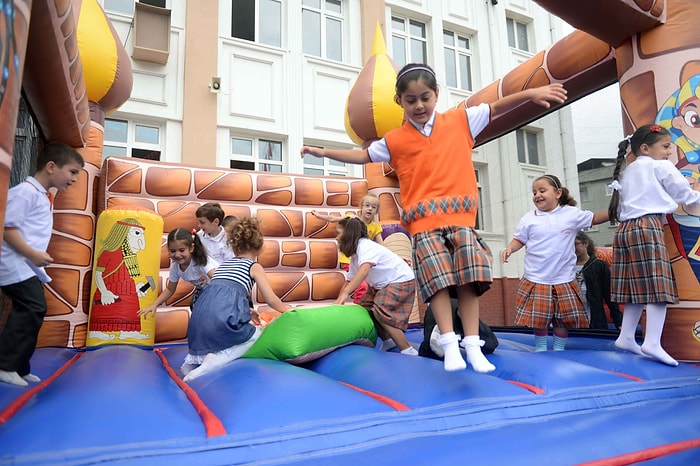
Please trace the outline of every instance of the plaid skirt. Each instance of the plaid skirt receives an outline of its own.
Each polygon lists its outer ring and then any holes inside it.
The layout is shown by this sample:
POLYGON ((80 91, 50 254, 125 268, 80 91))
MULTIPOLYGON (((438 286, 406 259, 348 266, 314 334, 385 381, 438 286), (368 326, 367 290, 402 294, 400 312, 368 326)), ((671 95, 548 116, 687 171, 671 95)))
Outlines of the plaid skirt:
POLYGON ((490 288, 492 281, 492 253, 483 239, 477 235, 473 228, 454 226, 449 226, 416 234, 414 238, 413 264, 421 298, 426 304, 439 291, 446 288, 470 284, 474 284, 476 293, 480 296, 490 288))
POLYGON ((415 280, 410 280, 403 282, 390 284, 381 289, 375 289, 370 286, 359 304, 368 309, 376 320, 383 322, 395 328, 405 331, 408 327, 409 318, 412 310, 415 298, 415 280))
POLYGON ((515 325, 521 325, 534 328, 548 328, 551 322, 554 327, 575 328, 589 328, 589 320, 585 312, 583 301, 578 285, 576 281, 554 285, 538 284, 522 278, 519 284, 517 295, 515 325))
POLYGON ((666 249, 661 215, 656 214, 629 220, 620 223, 616 230, 613 245, 613 255, 611 271, 611 301, 621 303, 678 303, 678 292, 667 248, 666 249))

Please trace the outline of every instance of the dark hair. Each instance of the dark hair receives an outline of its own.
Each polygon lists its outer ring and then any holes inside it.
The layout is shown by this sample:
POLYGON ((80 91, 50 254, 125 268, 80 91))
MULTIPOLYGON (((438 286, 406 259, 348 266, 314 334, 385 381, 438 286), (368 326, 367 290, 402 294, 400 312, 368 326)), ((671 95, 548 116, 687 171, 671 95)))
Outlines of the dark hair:
POLYGON ((237 217, 233 215, 226 215, 221 223, 221 225, 225 228, 230 225, 236 220, 237 220, 237 217))
MULTIPOLYGON (((618 145, 618 151, 615 168, 613 174, 613 181, 619 181, 621 172, 624 168, 628 146, 633 155, 637 156, 641 146, 645 144, 650 146, 654 144, 664 137, 671 137, 668 130, 658 125, 643 125, 636 130, 633 135, 625 138, 618 145)), ((608 210, 610 223, 616 223, 619 219, 618 214, 620 195, 618 190, 614 188, 608 210)))
POLYGON ((343 233, 338 241, 340 251, 348 257, 350 257, 356 253, 359 240, 362 238, 368 238, 368 233, 366 224, 362 220, 357 217, 346 217, 337 222, 343 229, 343 233))
POLYGON ((549 184, 557 190, 561 190, 561 195, 558 201, 558 205, 565 206, 567 205, 572 206, 576 206, 577 202, 571 195, 568 188, 562 186, 561 182, 557 177, 553 175, 545 174, 535 179, 535 181, 541 180, 545 180, 549 184))
POLYGON ((579 231, 576 235, 576 239, 582 242, 586 242, 587 246, 586 250, 588 255, 591 257, 595 257, 596 255, 595 249, 595 245, 592 239, 583 231, 579 231))
POLYGON ((264 238, 261 230, 261 226, 260 222, 257 218, 241 217, 229 224, 226 228, 228 239, 228 243, 236 255, 251 251, 256 252, 262 249, 264 242, 264 238))
POLYGON ((409 84, 414 81, 422 80, 424 84, 432 90, 437 92, 438 87, 435 74, 431 67, 422 63, 409 63, 402 68, 397 74, 397 79, 395 87, 395 93, 397 99, 405 92, 409 84))
POLYGON ((36 165, 36 170, 37 172, 41 170, 46 166, 48 162, 54 162, 59 168, 69 163, 76 163, 83 167, 85 163, 83 158, 77 151, 67 144, 60 142, 50 142, 44 146, 38 155, 36 165))
POLYGON ((205 247, 201 241, 198 235, 184 228, 177 228, 170 231, 167 237, 167 244, 173 243, 177 241, 184 242, 189 247, 194 246, 192 254, 192 260, 195 265, 202 266, 207 265, 207 252, 205 247))
POLYGON ((220 220, 219 221, 220 226, 224 219, 225 214, 219 203, 205 203, 197 209, 195 214, 197 218, 206 217, 211 223, 216 219, 220 220))

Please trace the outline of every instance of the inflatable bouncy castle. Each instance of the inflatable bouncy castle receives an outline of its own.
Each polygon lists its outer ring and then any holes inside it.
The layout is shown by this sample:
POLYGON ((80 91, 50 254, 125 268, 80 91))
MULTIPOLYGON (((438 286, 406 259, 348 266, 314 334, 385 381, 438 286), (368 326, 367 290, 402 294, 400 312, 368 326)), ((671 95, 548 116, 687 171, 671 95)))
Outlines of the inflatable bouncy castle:
MULTIPOLYGON (((20 91, 25 95, 43 140, 61 140, 81 151, 87 163, 78 183, 56 198, 54 229, 49 253, 55 258, 45 292, 50 307, 31 366, 43 382, 24 387, 0 384, 0 464, 52 465, 123 464, 421 464, 465 461, 500 464, 630 464, 634 463, 695 464, 700 454, 700 384, 699 289, 696 269, 698 212, 680 210, 668 218, 667 239, 683 302, 669 309, 663 344, 682 363, 674 368, 615 350, 609 337, 594 335, 571 337, 566 352, 534 353, 531 333, 497 331, 499 346, 487 357, 497 368, 494 373, 444 372, 441 361, 376 350, 377 337, 367 313, 357 305, 330 306, 346 277, 338 266, 333 227, 309 215, 314 208, 340 216, 353 210, 368 190, 381 197, 381 221, 389 232, 399 220, 400 193, 390 165, 367 165, 364 178, 329 177, 246 171, 112 157, 102 161, 104 117, 127 101, 133 84, 129 58, 96 0, 5 0, 0 18, 3 74, 0 90, 0 206, 6 204, 20 91), (163 234, 193 218, 198 205, 216 201, 230 215, 255 215, 264 221, 266 242, 260 259, 277 294, 297 307, 281 316, 270 315, 262 337, 244 357, 185 385, 178 370, 187 352, 186 334, 191 288, 183 284, 152 322, 133 319, 133 309, 150 301, 167 279, 168 260, 163 234), (108 308, 118 302, 129 305, 113 315, 108 308)), ((699 40, 694 28, 700 9, 697 0, 592 0, 585 2, 536 1, 579 29, 471 96, 467 104, 491 101, 518 90, 551 82, 563 82, 572 101, 618 80, 626 133, 652 120, 676 131, 677 165, 692 183, 697 179, 693 107, 697 94, 699 40)), ((380 38, 348 98, 346 124, 353 141, 360 146, 402 122, 400 113, 386 101, 395 70, 380 38), (378 92, 368 104, 366 84, 378 92)), ((524 105, 494 121, 476 142, 483 144, 543 115, 541 108, 524 105)), ((421 330, 406 335, 415 346, 424 338, 421 330)), ((397 228, 395 243, 405 250, 404 233, 397 228)), ((252 300, 264 315, 265 307, 257 293, 252 300)), ((11 303, 3 300, 2 313, 11 312, 11 303)))

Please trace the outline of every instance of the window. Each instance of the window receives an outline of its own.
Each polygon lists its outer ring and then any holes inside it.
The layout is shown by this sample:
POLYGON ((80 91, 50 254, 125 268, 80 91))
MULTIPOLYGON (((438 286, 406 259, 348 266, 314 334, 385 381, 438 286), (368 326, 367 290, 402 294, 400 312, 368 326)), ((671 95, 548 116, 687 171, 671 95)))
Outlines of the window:
POLYGON ((427 63, 427 53, 426 24, 417 21, 395 16, 392 16, 392 59, 400 69, 409 62, 427 63))
MULTIPOLYGON (((125 14, 130 16, 133 15, 134 9, 134 0, 104 0, 104 9, 108 11, 125 14)), ((166 0, 140 0, 140 3, 142 3, 161 8, 166 8, 166 0)))
POLYGON ((470 46, 471 42, 470 38, 447 30, 443 30, 443 37, 447 85, 451 87, 457 88, 468 91, 473 90, 472 83, 471 54, 470 46))
POLYGON ((527 24, 515 20, 511 18, 506 18, 507 25, 508 41, 509 46, 526 52, 530 52, 528 36, 527 24))
POLYGON ((520 129, 516 131, 516 138, 518 158, 518 162, 534 165, 539 165, 538 137, 537 133, 530 131, 520 129))
POLYGON ((230 163, 230 168, 244 170, 274 172, 283 172, 282 153, 282 142, 255 138, 244 138, 234 137, 232 140, 232 153, 230 163))
POLYGON ((124 120, 111 119, 105 119, 103 159, 109 156, 131 157, 152 160, 160 160, 161 151, 160 140, 161 127, 124 120))
POLYGON ((343 13, 341 0, 302 0, 302 18, 303 52, 312 55, 342 62, 343 13))
POLYGON ((303 158, 303 165, 304 163, 303 173, 307 175, 326 176, 348 176, 347 167, 345 163, 326 158, 322 158, 307 154, 305 154, 303 158))
POLYGON ((232 6, 232 19, 231 33, 232 37, 260 43, 277 47, 281 47, 281 32, 282 28, 281 11, 282 13, 281 1, 277 0, 231 0, 232 6))
POLYGON ((484 230, 483 222, 482 207, 483 203, 482 198, 483 193, 482 190, 482 185, 480 181, 480 170, 476 169, 475 174, 477 182, 478 192, 478 199, 477 214, 475 224, 475 229, 480 230, 484 230))
POLYGON ((580 198, 581 202, 587 202, 590 200, 589 196, 588 187, 586 186, 580 186, 580 198))

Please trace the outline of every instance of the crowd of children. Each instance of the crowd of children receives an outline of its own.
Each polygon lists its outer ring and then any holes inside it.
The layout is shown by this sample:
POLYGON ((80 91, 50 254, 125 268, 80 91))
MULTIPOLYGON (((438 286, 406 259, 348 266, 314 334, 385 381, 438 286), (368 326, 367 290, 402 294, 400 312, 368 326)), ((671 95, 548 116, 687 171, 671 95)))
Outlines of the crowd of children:
MULTIPOLYGON (((435 109, 439 93, 434 71, 426 64, 408 64, 399 71, 396 83, 396 102, 404 109, 405 123, 362 150, 338 150, 304 146, 299 152, 349 163, 388 162, 397 171, 402 201, 402 222, 413 237, 413 257, 411 265, 382 245, 381 226, 377 221, 379 198, 369 194, 362 198, 357 215, 331 216, 312 211, 313 216, 335 224, 341 266, 348 275, 335 303, 344 304, 355 292, 355 300, 368 309, 380 337, 406 355, 419 354, 404 335, 417 291, 430 308, 436 325, 434 349, 443 357, 445 371, 465 370, 468 362, 476 372, 485 373, 496 370, 480 349, 478 299, 492 283, 492 252, 474 228, 478 202, 471 152, 475 138, 497 116, 527 101, 546 107, 566 101, 566 91, 558 83, 514 93, 495 102, 438 113, 435 109), (461 319, 465 363, 453 323, 457 314, 461 319)), ((672 143, 667 129, 647 124, 620 143, 612 186, 614 192, 608 212, 588 212, 575 207, 576 202, 556 175, 541 175, 532 183, 533 209, 524 214, 500 258, 504 262, 525 246, 524 273, 518 285, 515 324, 534 329, 535 351, 547 351, 548 329, 553 328, 553 350, 564 351, 569 328, 586 328, 594 318, 599 329, 603 298, 612 310, 614 303, 624 303, 624 317, 614 314, 620 329, 616 347, 672 365, 678 364, 659 344, 668 304, 679 300, 663 235, 662 215, 674 211, 678 204, 699 205, 700 197, 668 159, 672 143), (620 222, 615 234, 612 267, 610 288, 592 293, 593 285, 579 278, 593 260, 592 242, 579 231, 609 220, 620 222), (634 338, 642 310, 647 309, 646 334, 641 347, 634 338), (629 148, 634 160, 621 175, 629 148)), ((243 355, 262 333, 250 297, 253 284, 271 308, 282 313, 291 308, 276 295, 257 259, 264 240, 258 219, 227 217, 219 203, 206 203, 196 210, 199 232, 177 227, 168 234, 167 248, 171 261, 169 280, 153 304, 139 312, 141 316, 153 317, 157 308, 174 295, 180 279, 194 286, 187 337, 190 350, 181 368, 187 383, 243 355)), ((65 144, 50 143, 39 155, 36 174, 8 192, 7 209, 14 213, 6 217, 0 267, 0 289, 13 300, 13 310, 0 334, 0 382, 23 386, 40 379, 30 372, 29 362, 46 309, 42 286, 49 279, 43 268, 53 262, 47 251, 52 221, 51 189, 64 190, 74 182, 84 163, 79 154, 65 144)))

